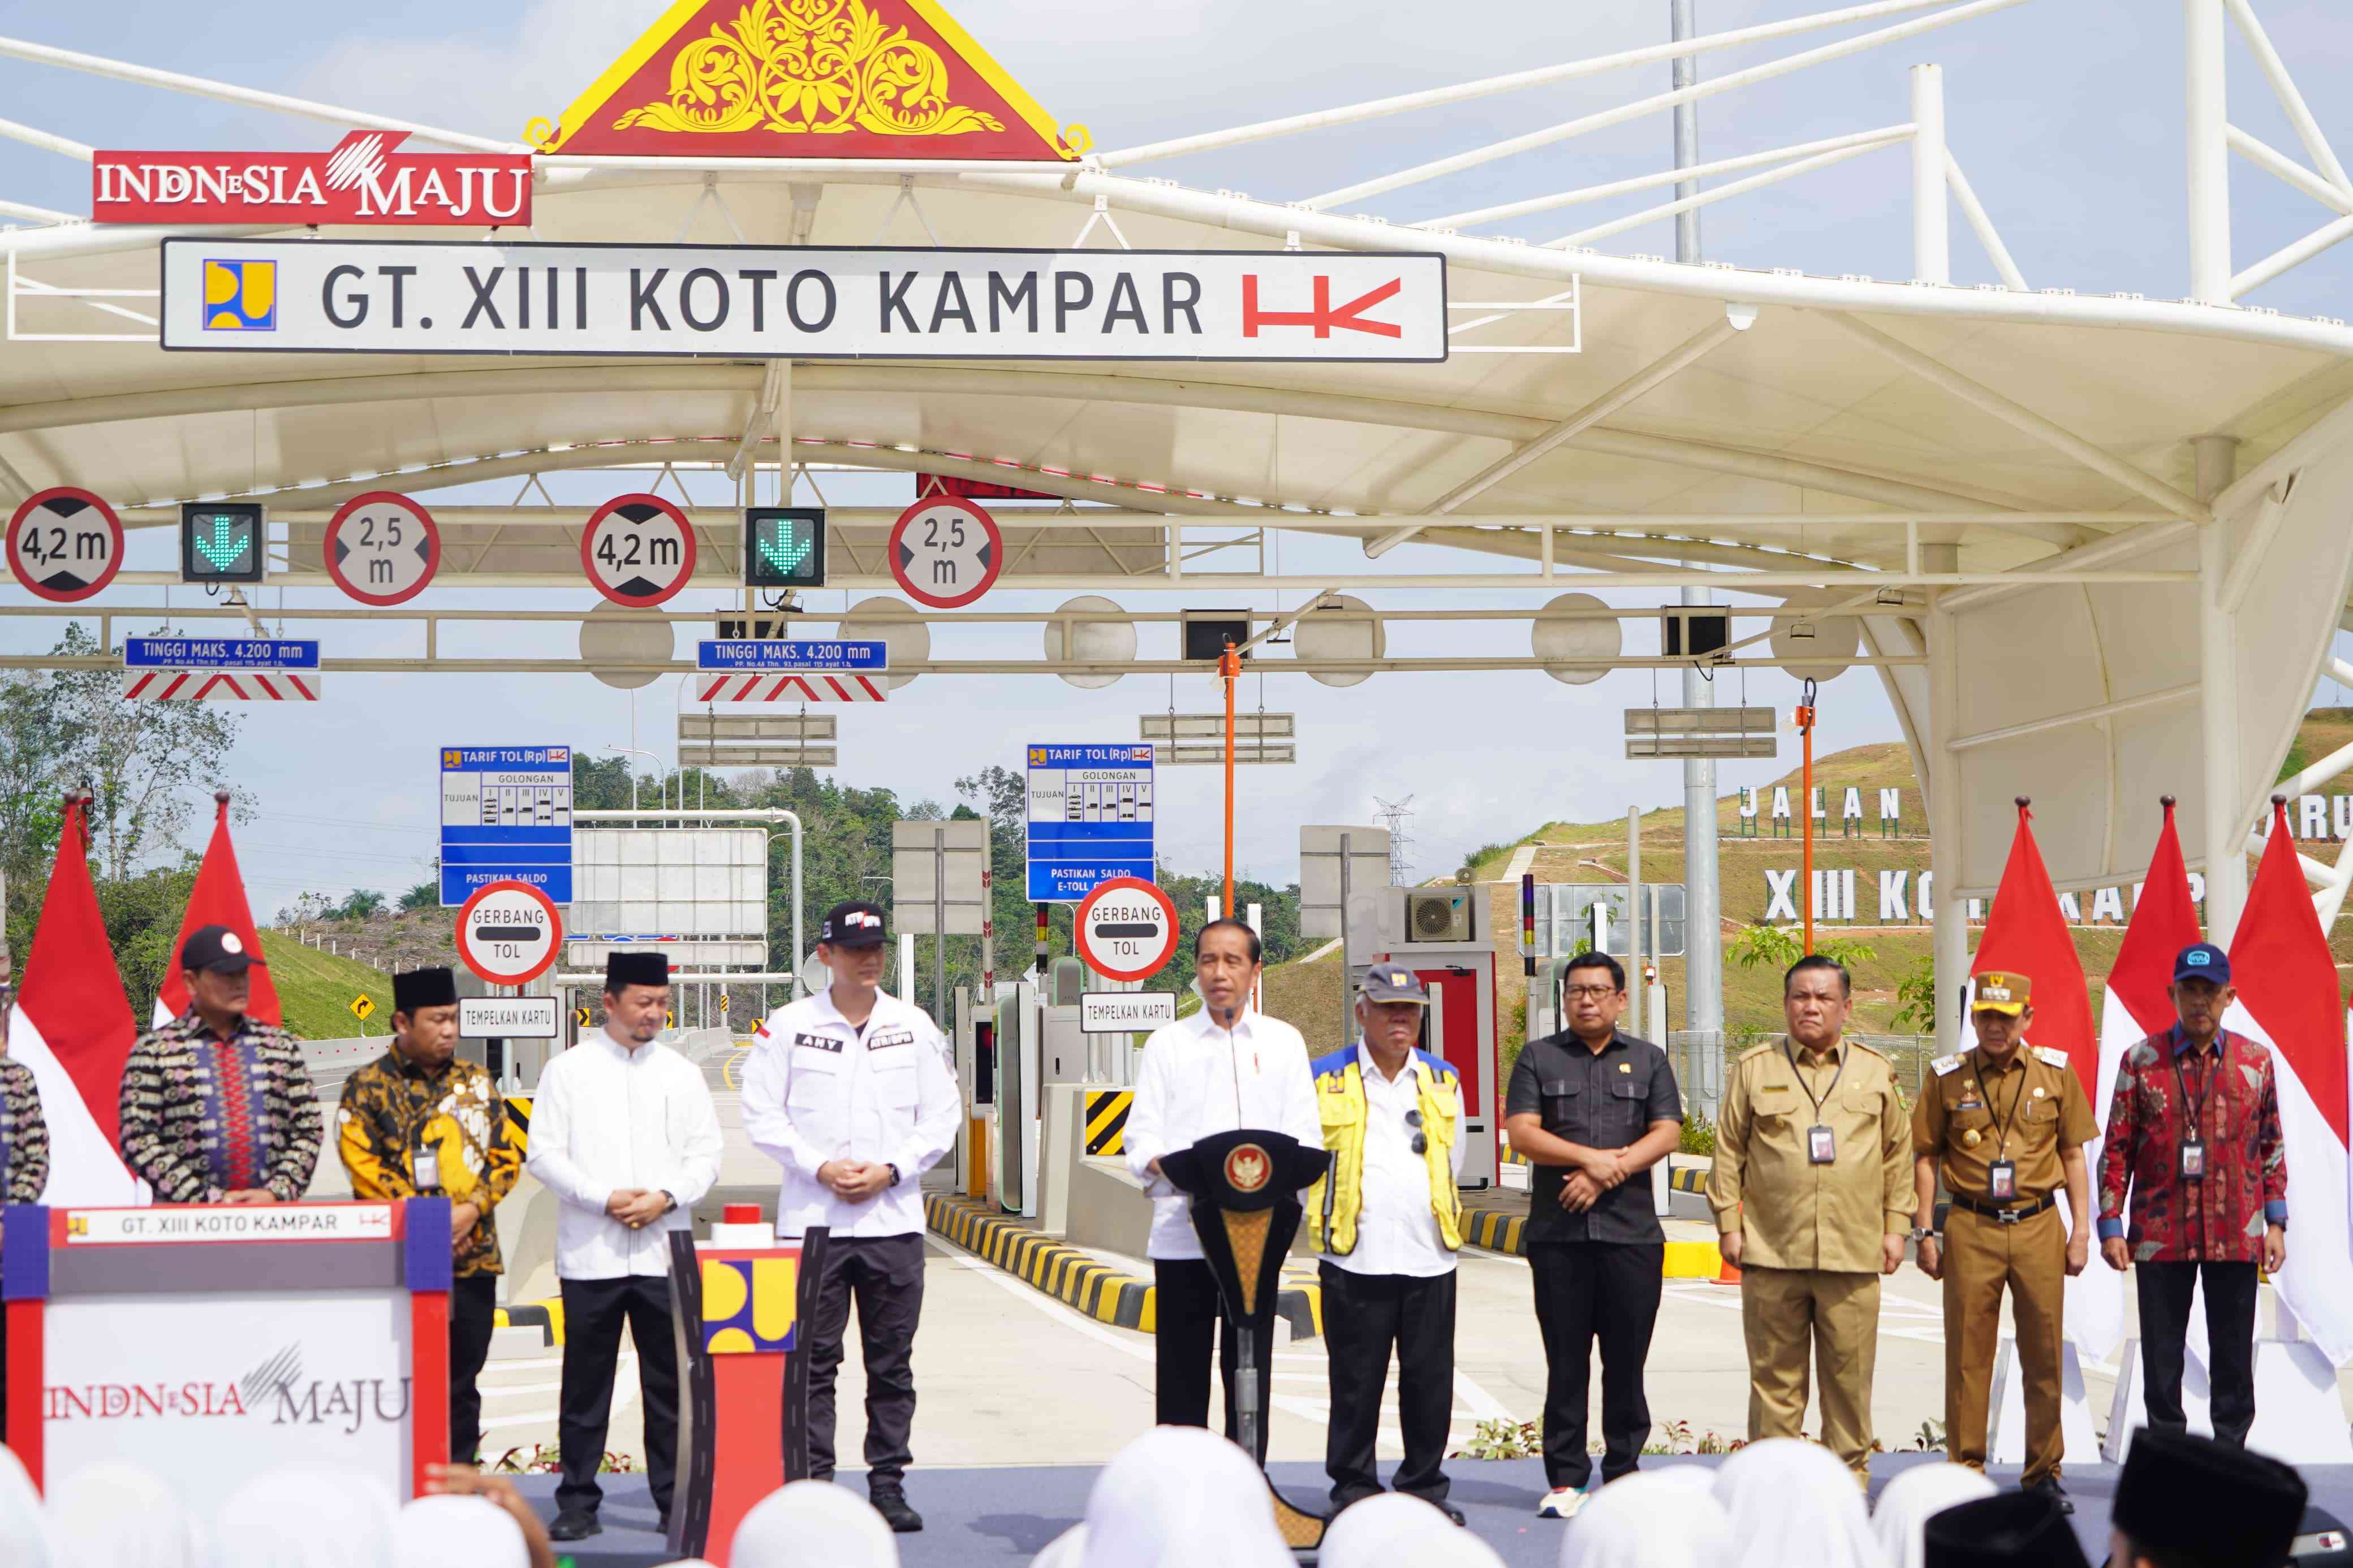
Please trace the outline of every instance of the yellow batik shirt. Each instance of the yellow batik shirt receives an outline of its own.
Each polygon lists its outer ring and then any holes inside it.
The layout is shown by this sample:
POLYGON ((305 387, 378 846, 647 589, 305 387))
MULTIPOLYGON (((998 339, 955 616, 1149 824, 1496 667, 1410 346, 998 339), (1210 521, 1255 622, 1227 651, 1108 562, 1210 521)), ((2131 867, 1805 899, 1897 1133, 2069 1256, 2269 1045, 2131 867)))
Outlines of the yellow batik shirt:
POLYGON ((502 1266, 492 1211, 518 1179, 523 1157, 509 1129, 504 1103, 484 1067, 456 1059, 435 1070, 412 1065, 395 1050, 356 1070, 343 1088, 336 1120, 338 1150, 358 1199, 382 1201, 419 1196, 413 1167, 421 1145, 433 1149, 440 1194, 456 1204, 472 1203, 480 1212, 473 1226, 453 1248, 454 1271, 458 1277, 501 1273, 502 1266))

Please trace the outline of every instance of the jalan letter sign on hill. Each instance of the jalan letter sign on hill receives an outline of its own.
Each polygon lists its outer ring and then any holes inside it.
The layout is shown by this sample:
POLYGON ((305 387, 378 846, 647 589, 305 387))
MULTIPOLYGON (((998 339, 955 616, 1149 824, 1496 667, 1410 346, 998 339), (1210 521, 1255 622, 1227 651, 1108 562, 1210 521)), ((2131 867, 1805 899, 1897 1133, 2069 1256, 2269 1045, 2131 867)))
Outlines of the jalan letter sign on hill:
POLYGON ((457 921, 456 942, 459 957, 466 966, 487 984, 520 985, 537 978, 553 964, 559 951, 562 928, 556 906, 539 889, 518 881, 501 881, 483 886, 462 906, 457 921))
POLYGON ((1078 955, 1097 973, 1113 981, 1142 981, 1159 972, 1175 955, 1180 926, 1174 902, 1155 884, 1140 879, 1122 878, 1101 883, 1079 907, 1073 925, 1078 955))

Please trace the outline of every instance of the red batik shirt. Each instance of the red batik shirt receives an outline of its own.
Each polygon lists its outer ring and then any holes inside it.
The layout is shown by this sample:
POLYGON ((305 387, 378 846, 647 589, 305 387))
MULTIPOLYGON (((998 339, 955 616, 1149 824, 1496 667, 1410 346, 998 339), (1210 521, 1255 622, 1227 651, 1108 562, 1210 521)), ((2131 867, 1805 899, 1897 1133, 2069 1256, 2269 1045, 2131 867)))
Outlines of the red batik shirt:
POLYGON ((2259 1262, 2266 1226, 2285 1223, 2287 1175, 2274 1074, 2269 1051, 2260 1044, 2224 1030, 2204 1049, 2192 1048, 2179 1027, 2135 1044, 2120 1063, 2101 1160, 2098 1232, 2102 1239, 2124 1236, 2137 1262, 2259 1262), (2181 1177, 2179 1149, 2194 1124, 2205 1142, 2205 1177, 2196 1182, 2181 1177), (2132 1201, 2129 1229, 2123 1221, 2128 1187, 2132 1201))

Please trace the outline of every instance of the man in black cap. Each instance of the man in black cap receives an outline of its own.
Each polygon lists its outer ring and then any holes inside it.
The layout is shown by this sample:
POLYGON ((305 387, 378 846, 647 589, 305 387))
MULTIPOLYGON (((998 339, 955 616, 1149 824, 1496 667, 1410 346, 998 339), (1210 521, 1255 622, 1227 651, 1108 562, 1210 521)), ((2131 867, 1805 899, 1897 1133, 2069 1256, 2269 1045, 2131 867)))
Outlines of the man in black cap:
POLYGON ((120 1153, 130 1172, 153 1185, 156 1201, 168 1204, 294 1202, 306 1192, 319 1154, 321 1120, 316 1090, 295 1038, 283 1028, 248 1017, 250 968, 265 962, 238 934, 221 925, 208 925, 193 931, 182 945, 180 962, 191 999, 189 1011, 135 1041, 124 1064, 120 1098, 120 1153))
POLYGON ((2287 1561, 2309 1501, 2306 1484, 2291 1467, 2233 1444, 2151 1426, 2134 1432, 2114 1498, 2110 1559, 2111 1568, 2277 1568, 2287 1561))
MULTIPOLYGON (((2061 1496, 2040 1489, 1980 1498, 1937 1511, 1923 1522, 1923 1568, 2089 1568, 2088 1559, 2068 1520, 2069 1509, 2061 1496)), ((2120 1558, 2116 1568, 2129 1568, 2120 1558)))
POLYGON ((797 1239, 812 1225, 829 1227, 828 1254, 807 1331, 810 1384, 807 1421, 813 1479, 828 1479, 834 1469, 835 1387, 852 1299, 858 1303, 866 1380, 866 1458, 870 1500, 896 1532, 920 1531, 923 1520, 905 1500, 903 1483, 915 1398, 911 1353, 923 1292, 923 1217, 919 1178, 952 1148, 963 1106, 940 1032, 923 1011, 879 989, 887 943, 883 912, 869 902, 839 903, 824 917, 817 953, 832 978, 828 990, 779 1007, 756 1031, 743 1078, 743 1122, 747 1137, 784 1168, 776 1224, 780 1239, 797 1239))
POLYGON ((670 1002, 667 958, 659 952, 615 952, 608 957, 604 993, 605 1027, 548 1062, 536 1087, 527 1167, 559 1200, 556 1268, 566 1319, 558 1415, 562 1472, 552 1539, 573 1542, 597 1533, 602 1490, 596 1479, 605 1449, 623 1323, 638 1352, 649 1487, 666 1531, 675 1478, 679 1383, 668 1284, 670 1231, 690 1228, 690 1210, 714 1184, 723 1143, 702 1070, 657 1040, 670 1002))
POLYGON ((493 1335, 498 1276, 503 1270, 492 1209, 511 1191, 521 1170, 522 1153, 510 1136, 503 1100, 483 1065, 455 1059, 459 1007, 454 975, 444 966, 395 974, 392 1049, 354 1072, 343 1088, 336 1118, 338 1149, 357 1199, 381 1202, 439 1194, 450 1201, 454 1281, 450 1294, 450 1463, 477 1464, 480 1400, 477 1382, 493 1335))

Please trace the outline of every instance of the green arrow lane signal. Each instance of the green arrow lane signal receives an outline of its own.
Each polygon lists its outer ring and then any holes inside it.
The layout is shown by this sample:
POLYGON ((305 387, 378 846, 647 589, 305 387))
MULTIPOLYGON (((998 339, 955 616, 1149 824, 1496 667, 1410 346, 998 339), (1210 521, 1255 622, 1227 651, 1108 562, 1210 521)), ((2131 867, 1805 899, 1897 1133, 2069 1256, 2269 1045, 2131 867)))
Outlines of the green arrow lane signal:
POLYGON ((249 538, 232 539, 233 525, 228 519, 216 517, 212 520, 212 537, 209 542, 198 536, 194 542, 195 549, 216 569, 226 569, 241 557, 249 546, 249 538))
POLYGON ((744 584, 748 588, 791 592, 825 585, 827 546, 825 513, 823 508, 752 507, 744 510, 744 584))
MULTIPOLYGON (((795 541, 786 541, 764 537, 758 542, 759 552, 779 573, 788 574, 796 571, 809 554, 812 547, 811 542, 805 538, 795 541)), ((789 530, 789 523, 780 527, 780 531, 789 530)))

